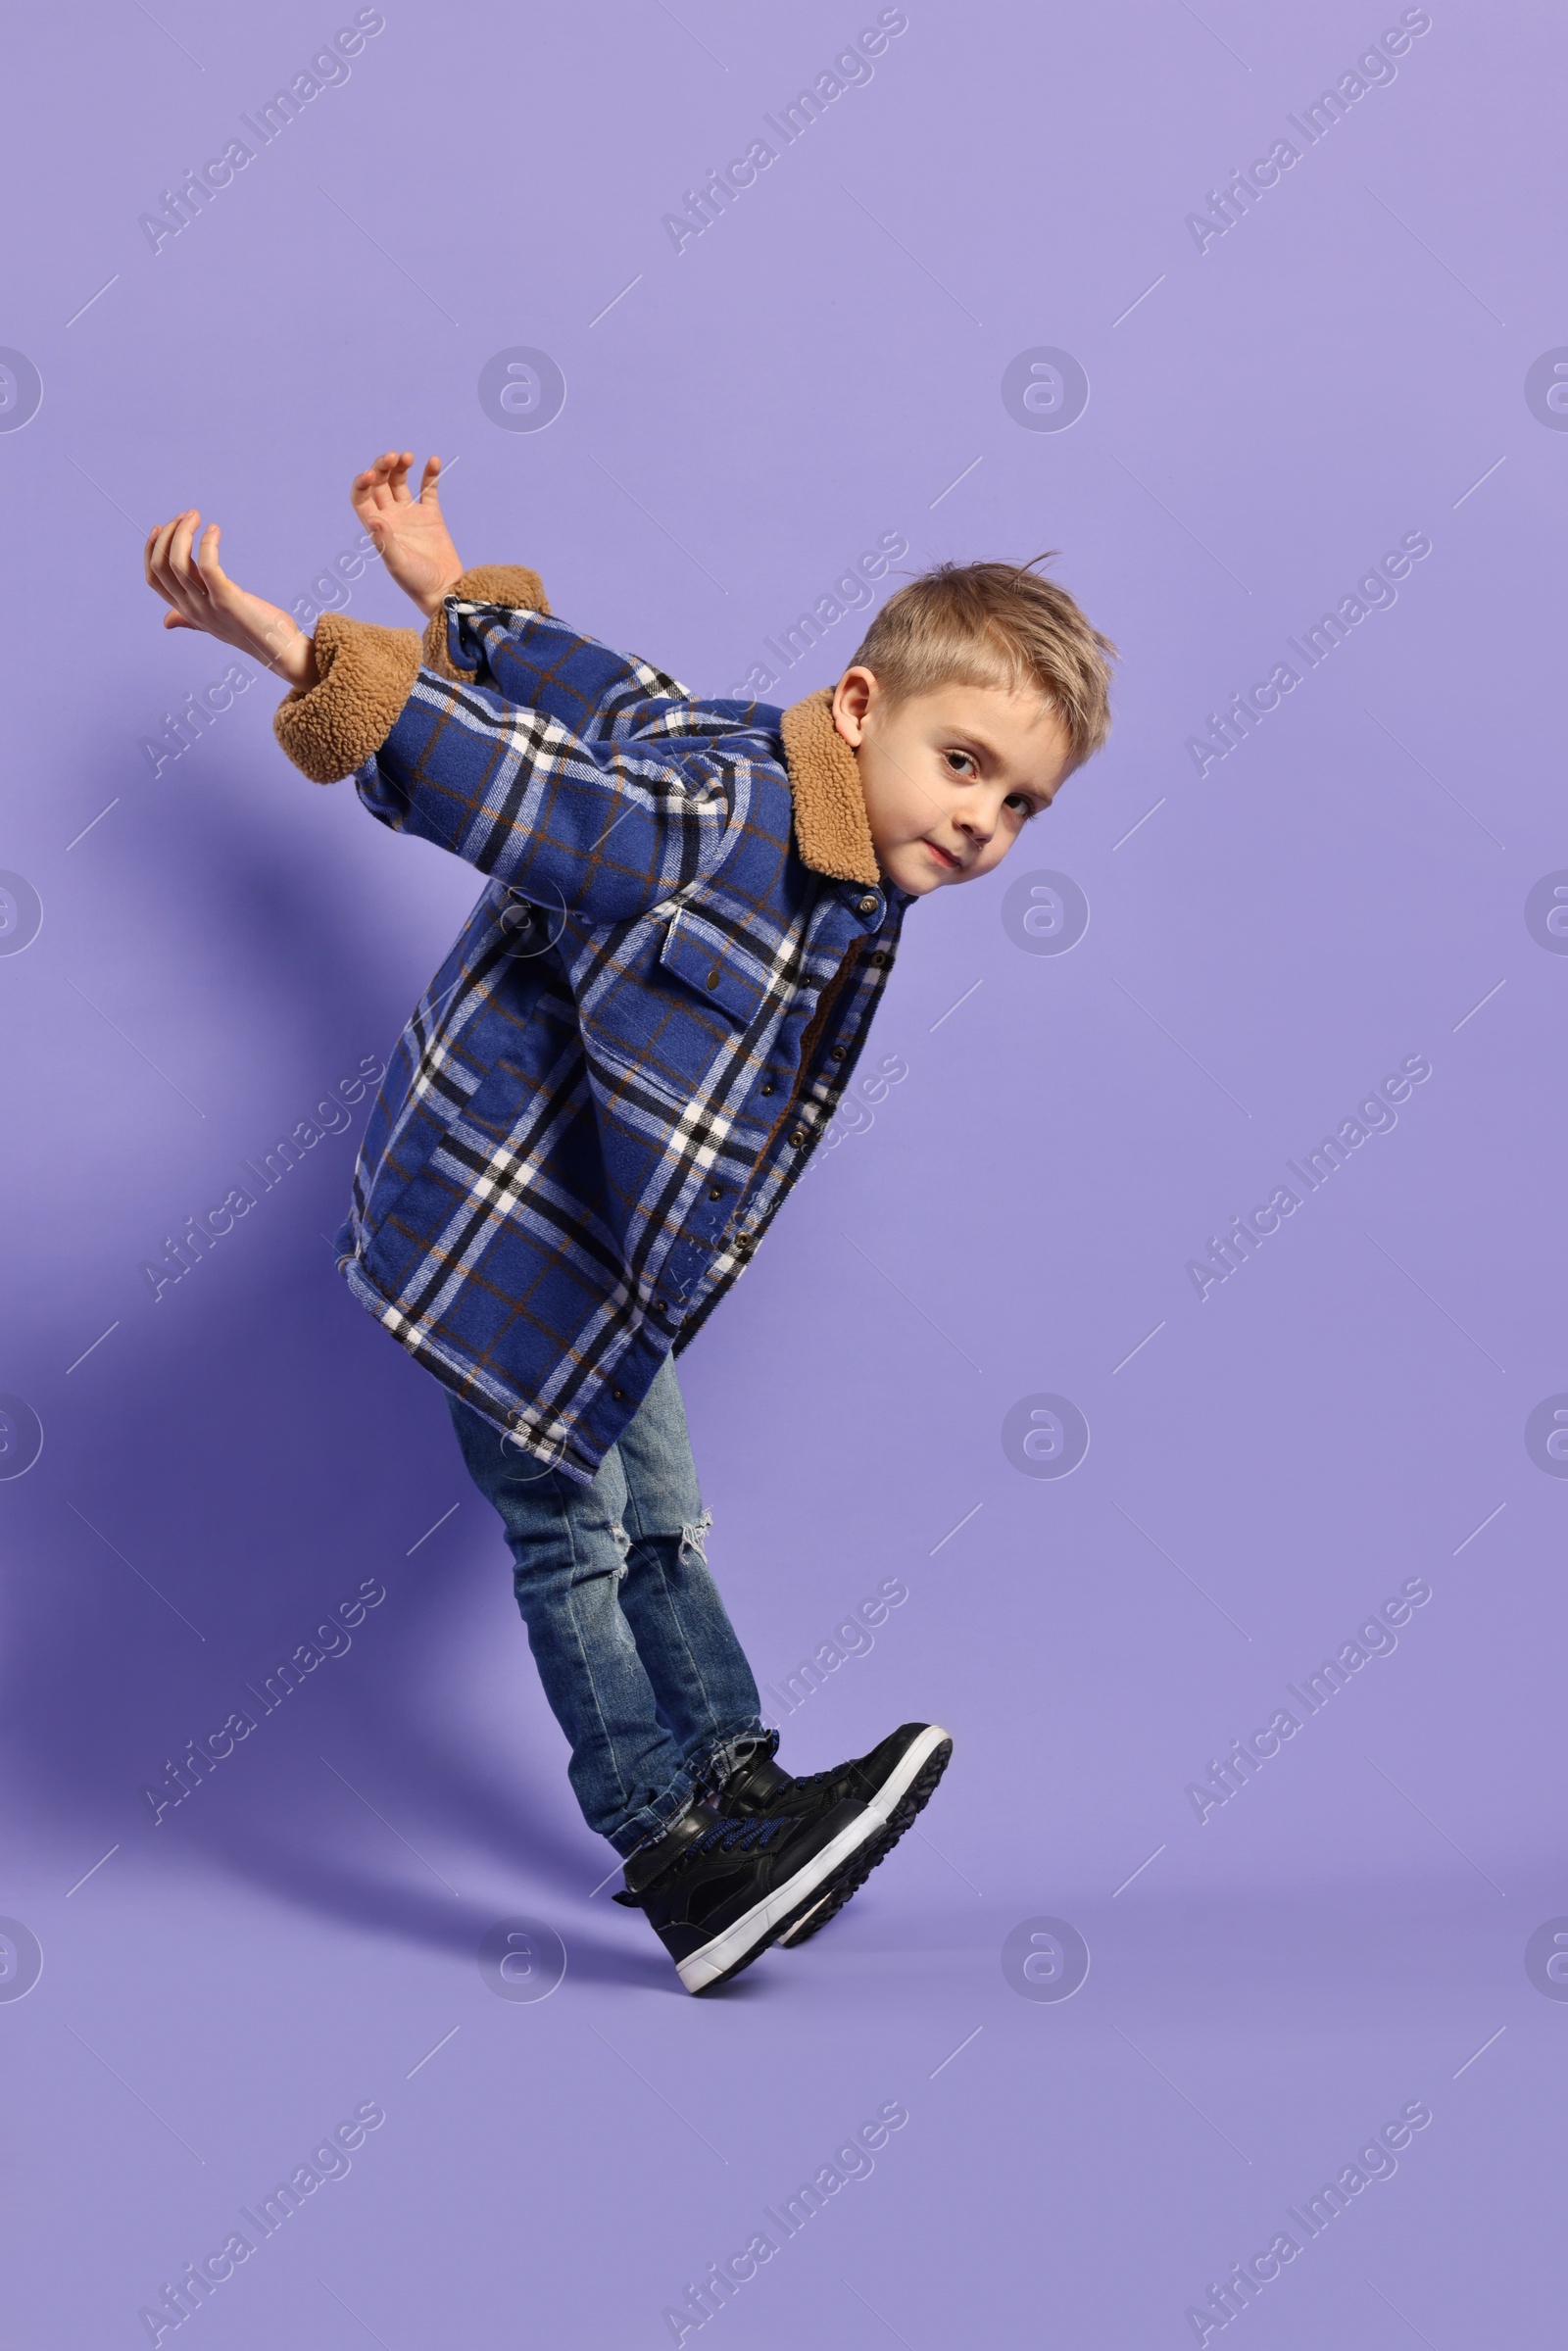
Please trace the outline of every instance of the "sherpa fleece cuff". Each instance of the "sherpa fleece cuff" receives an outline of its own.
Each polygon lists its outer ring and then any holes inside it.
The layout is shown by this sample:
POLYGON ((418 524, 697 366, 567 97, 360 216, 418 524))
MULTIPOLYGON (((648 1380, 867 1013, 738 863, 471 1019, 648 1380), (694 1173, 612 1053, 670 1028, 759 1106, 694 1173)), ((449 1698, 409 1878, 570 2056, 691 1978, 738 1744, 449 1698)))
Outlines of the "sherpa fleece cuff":
POLYGON ((318 681, 312 689, 294 689, 274 712, 273 730, 287 757, 312 780, 325 785, 357 771, 384 744, 407 701, 420 665, 420 639, 413 629, 395 629, 328 612, 319 617, 314 638, 318 681))
MULTIPOLYGON (((274 734, 288 757, 312 780, 325 784, 355 772, 384 744, 409 696, 420 664, 453 682, 469 676, 451 661, 448 649, 448 618, 444 607, 431 617, 421 638, 412 630, 394 629, 330 612, 321 614, 314 636, 319 682, 308 690, 294 689, 274 712, 274 734)), ((464 572, 449 593, 463 600, 547 613, 551 611, 539 575, 528 566, 479 565, 464 572)))
MULTIPOLYGON (((462 601, 489 604, 549 614, 551 609, 539 575, 530 567, 497 564, 476 566, 464 572, 448 594, 462 601)), ((473 674, 455 665, 449 656, 447 612, 443 607, 429 620, 423 636, 423 665, 453 682, 466 682, 473 674)))

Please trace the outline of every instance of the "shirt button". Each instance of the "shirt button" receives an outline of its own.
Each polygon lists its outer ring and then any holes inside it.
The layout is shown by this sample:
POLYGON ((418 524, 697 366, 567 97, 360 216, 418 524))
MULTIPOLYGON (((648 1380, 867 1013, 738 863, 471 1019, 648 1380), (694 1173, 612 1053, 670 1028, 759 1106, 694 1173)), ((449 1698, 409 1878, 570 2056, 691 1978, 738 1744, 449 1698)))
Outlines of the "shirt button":
POLYGON ((867 958, 869 964, 874 968, 881 968, 885 966, 888 960, 886 954, 880 951, 874 951, 867 958))
POLYGON ((774 1085, 770 1082, 762 1085, 760 1092, 764 1096, 770 1096, 774 1090, 774 1085))
POLYGON ((858 901, 858 911, 863 915, 869 916, 877 910, 878 901, 873 895, 866 895, 858 901))
POLYGON ((618 1388, 612 1388, 612 1395, 613 1400, 624 1400, 624 1391, 618 1388))
POLYGON ((798 1127, 790 1132, 788 1140, 792 1148, 800 1148, 808 1141, 808 1130, 804 1127, 798 1127))
POLYGON ((833 1047, 830 1053, 830 1057, 836 1061, 842 1061, 847 1055, 847 1047, 841 1044, 833 1047))
POLYGON ((711 1201, 717 1201, 723 1198, 723 1187, 714 1186, 710 1189, 708 1197, 711 1201))
POLYGON ((706 986, 710 991, 717 988, 720 976, 718 969, 714 968, 707 975, 706 986))

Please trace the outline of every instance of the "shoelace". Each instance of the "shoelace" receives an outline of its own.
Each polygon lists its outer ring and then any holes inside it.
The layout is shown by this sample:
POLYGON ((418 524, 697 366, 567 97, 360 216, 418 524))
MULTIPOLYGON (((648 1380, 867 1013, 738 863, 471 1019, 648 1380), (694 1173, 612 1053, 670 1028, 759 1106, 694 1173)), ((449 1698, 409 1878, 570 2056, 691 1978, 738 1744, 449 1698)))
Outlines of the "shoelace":
MULTIPOLYGON (((799 1825, 797 1819, 774 1816, 738 1817, 720 1816, 707 1833, 688 1846, 671 1867, 678 1872, 697 1857, 717 1853, 765 1851, 774 1839, 791 1832, 799 1825)), ((650 1888, 620 1890, 611 1898, 629 1907, 644 1907, 650 1888)))
POLYGON ((764 1848, 778 1837, 797 1825, 793 1819, 761 1815, 750 1818, 720 1817, 709 1831, 688 1848, 687 1857, 733 1851, 750 1852, 757 1848, 764 1848))

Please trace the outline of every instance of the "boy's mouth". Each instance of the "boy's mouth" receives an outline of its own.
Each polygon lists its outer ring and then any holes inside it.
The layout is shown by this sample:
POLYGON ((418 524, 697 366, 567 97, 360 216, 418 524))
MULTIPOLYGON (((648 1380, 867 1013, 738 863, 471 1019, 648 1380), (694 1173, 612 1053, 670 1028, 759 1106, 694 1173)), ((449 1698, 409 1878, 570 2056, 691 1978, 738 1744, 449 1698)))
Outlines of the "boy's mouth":
POLYGON ((952 871, 962 870, 961 860, 937 844, 927 839, 924 844, 930 851, 944 869, 952 871))

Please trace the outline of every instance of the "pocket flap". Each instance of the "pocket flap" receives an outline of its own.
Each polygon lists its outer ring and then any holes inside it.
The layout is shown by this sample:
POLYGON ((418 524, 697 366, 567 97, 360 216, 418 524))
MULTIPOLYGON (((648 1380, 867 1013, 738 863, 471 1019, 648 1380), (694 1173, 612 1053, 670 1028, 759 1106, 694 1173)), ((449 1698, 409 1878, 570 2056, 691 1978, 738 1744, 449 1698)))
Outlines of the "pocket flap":
POLYGON ((755 1018, 766 984, 760 968, 749 956, 743 958, 732 940, 690 908, 682 907, 671 921, 660 955, 661 967, 743 1025, 755 1018))

